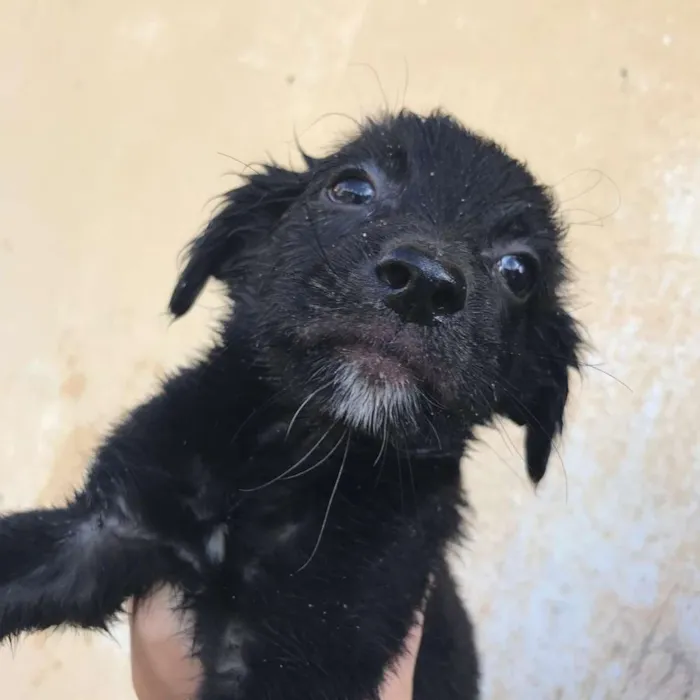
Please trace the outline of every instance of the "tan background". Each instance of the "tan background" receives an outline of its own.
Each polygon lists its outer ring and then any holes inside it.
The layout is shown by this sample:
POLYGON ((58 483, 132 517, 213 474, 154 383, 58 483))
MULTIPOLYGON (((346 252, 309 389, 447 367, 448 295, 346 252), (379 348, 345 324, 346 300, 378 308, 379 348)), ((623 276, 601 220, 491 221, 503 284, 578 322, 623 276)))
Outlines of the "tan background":
MULTIPOLYGON (((386 102, 424 110, 441 105, 502 141, 530 164, 558 193, 572 225, 569 249, 578 273, 576 304, 596 347, 582 383, 576 383, 565 444, 538 496, 524 482, 518 431, 494 434, 465 466, 476 512, 473 544, 460 563, 471 608, 478 619, 487 700, 700 698, 700 440, 698 436, 700 361, 700 5, 695 0, 467 1, 447 0, 268 0, 261 2, 159 0, 0 0, 0 509, 55 502, 79 481, 92 445, 111 420, 147 392, 160 371, 182 361, 202 345, 221 300, 209 293, 191 317, 169 328, 163 315, 180 248, 205 220, 210 199, 234 181, 224 173, 240 168, 219 151, 249 162, 271 153, 284 161, 291 155, 294 130, 310 150, 326 144, 351 124, 341 117, 318 118, 330 111, 362 116, 386 102)), ((1 697, 14 699, 131 699, 124 628, 115 638, 68 634, 26 639, 15 653, 0 651, 1 697)))

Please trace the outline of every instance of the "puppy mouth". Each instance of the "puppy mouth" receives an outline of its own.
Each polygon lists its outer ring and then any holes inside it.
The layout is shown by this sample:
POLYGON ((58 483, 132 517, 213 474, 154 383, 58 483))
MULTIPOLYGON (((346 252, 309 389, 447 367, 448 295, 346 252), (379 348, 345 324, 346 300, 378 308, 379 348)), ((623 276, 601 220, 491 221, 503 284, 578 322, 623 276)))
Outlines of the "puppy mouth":
POLYGON ((395 355, 386 351, 364 346, 357 344, 338 348, 337 353, 342 363, 346 364, 354 368, 358 375, 364 379, 368 385, 376 387, 385 386, 404 386, 415 383, 416 379, 415 374, 407 364, 395 355))
POLYGON ((354 429, 377 436, 384 434, 390 428, 401 428, 404 432, 415 425, 418 413, 420 391, 412 372, 400 359, 388 353, 359 345, 340 346, 336 352, 337 364, 333 374, 331 396, 328 406, 333 417, 354 429))
POLYGON ((334 322, 310 324, 298 335, 301 347, 314 350, 321 362, 326 378, 330 380, 327 391, 326 408, 333 418, 353 429, 380 437, 386 435, 389 430, 407 435, 420 427, 425 392, 433 393, 437 368, 426 361, 427 349, 422 338, 408 329, 387 324, 349 324, 344 328, 334 322))
POLYGON ((369 382, 380 384, 406 384, 423 382, 431 378, 431 368, 425 360, 426 350, 420 337, 403 329, 381 324, 364 325, 354 324, 342 329, 334 325, 318 324, 303 329, 299 338, 303 347, 310 348, 322 348, 327 357, 331 357, 343 364, 352 365, 369 382))

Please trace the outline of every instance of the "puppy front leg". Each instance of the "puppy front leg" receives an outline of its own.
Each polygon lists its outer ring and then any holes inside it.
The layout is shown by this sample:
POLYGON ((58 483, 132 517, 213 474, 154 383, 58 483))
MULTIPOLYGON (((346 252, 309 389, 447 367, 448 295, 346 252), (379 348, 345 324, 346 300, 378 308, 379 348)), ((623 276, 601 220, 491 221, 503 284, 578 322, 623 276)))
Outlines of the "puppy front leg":
POLYGON ((19 512, 0 518, 0 641, 19 634, 66 624, 86 628, 103 628, 120 609, 127 598, 144 594, 166 575, 166 553, 160 550, 155 540, 144 536, 115 511, 102 506, 82 492, 67 507, 19 512))

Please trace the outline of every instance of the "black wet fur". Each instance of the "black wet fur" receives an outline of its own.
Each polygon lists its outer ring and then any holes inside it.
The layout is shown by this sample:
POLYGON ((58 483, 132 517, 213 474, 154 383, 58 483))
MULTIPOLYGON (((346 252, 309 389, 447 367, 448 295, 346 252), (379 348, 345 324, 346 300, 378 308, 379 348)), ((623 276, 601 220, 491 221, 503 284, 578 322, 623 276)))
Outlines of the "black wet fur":
POLYGON ((194 648, 205 668, 199 700, 371 700, 397 656, 432 579, 414 695, 417 700, 464 700, 478 697, 478 662, 471 627, 446 564, 447 552, 464 534, 460 458, 475 429, 502 415, 525 427, 527 468, 535 484, 544 475, 552 443, 561 430, 570 370, 578 367, 579 332, 565 305, 566 268, 561 249, 563 230, 547 190, 501 148, 438 111, 425 118, 405 111, 365 122, 358 133, 327 157, 310 158, 299 173, 269 164, 225 196, 221 209, 192 245, 169 307, 176 317, 187 312, 210 277, 224 281, 233 308, 206 358, 166 380, 159 392, 120 422, 96 453, 82 489, 63 507, 10 514, 0 518, 0 640, 60 625, 105 629, 129 598, 141 599, 160 584, 171 583, 183 592, 182 606, 194 614, 194 648), (466 303, 460 311, 422 325, 405 322, 385 304, 386 281, 377 275, 377 260, 404 244, 458 267, 466 283, 466 303), (514 252, 533 262, 537 280, 525 299, 514 297, 498 270, 499 260, 514 252), (371 183, 372 201, 353 203, 335 201, 328 189, 348 179, 371 183), (392 408, 372 403, 380 395, 392 408))

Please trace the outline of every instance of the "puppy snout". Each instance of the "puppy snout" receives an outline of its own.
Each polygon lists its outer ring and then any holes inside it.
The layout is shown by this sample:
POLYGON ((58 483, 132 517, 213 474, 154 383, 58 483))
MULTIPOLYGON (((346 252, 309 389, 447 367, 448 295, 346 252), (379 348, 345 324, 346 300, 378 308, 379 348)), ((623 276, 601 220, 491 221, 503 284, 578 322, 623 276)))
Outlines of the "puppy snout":
POLYGON ((377 277, 385 286, 384 301, 388 307, 398 314, 403 321, 423 325, 431 325, 441 318, 455 314, 464 308, 466 297, 466 280, 460 268, 448 262, 442 261, 414 246, 404 245, 395 248, 381 259, 376 268, 377 277))

